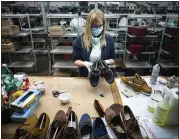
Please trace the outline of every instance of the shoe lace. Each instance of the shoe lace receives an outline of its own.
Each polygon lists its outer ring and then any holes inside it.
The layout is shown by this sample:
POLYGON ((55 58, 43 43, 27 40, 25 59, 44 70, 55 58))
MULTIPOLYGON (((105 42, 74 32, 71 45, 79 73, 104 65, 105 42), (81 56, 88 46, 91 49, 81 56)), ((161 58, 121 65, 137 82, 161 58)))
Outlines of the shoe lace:
POLYGON ((147 132, 144 127, 138 124, 139 118, 139 116, 136 116, 135 119, 134 125, 131 120, 127 121, 132 125, 134 126, 131 128, 127 128, 127 132, 129 129, 130 131, 133 130, 136 125, 137 125, 142 128, 145 132, 147 136, 147 139, 149 138, 147 132))

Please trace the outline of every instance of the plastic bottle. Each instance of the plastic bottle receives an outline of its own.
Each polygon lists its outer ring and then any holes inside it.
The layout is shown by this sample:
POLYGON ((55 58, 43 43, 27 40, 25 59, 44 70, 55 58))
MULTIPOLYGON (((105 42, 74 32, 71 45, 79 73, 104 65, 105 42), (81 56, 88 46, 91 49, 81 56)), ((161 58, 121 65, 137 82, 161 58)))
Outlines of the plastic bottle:
POLYGON ((157 107, 155 111, 152 119, 155 124, 159 126, 165 126, 164 123, 165 119, 170 107, 169 108, 169 104, 170 96, 166 95, 162 101, 161 99, 160 103, 159 101, 157 107))
POLYGON ((160 66, 157 64, 154 66, 153 67, 152 74, 150 80, 151 84, 156 85, 157 79, 159 75, 160 70, 160 66))
POLYGON ((168 112, 164 121, 164 126, 167 127, 177 126, 178 124, 178 99, 177 99, 173 97, 171 99, 170 97, 169 104, 169 108, 168 112))

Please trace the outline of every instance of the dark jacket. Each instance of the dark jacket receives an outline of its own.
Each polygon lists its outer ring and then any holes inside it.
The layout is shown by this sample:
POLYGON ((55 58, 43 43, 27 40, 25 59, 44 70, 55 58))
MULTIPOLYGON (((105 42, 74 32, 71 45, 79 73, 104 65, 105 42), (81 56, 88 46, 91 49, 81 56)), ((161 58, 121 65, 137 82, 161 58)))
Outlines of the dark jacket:
MULTIPOLYGON (((74 39, 72 46, 73 44, 73 48, 72 57, 74 63, 76 60, 89 61, 91 52, 92 50, 92 48, 88 49, 90 50, 88 52, 87 50, 82 48, 82 35, 78 35, 80 36, 77 36, 75 40, 74 39)), ((113 38, 108 34, 107 33, 105 37, 106 41, 106 46, 104 47, 102 47, 101 58, 102 60, 113 59, 115 60, 116 56, 115 55, 115 50, 113 38)), ((88 75, 88 71, 86 67, 79 67, 80 76, 83 77, 89 76, 88 75)))

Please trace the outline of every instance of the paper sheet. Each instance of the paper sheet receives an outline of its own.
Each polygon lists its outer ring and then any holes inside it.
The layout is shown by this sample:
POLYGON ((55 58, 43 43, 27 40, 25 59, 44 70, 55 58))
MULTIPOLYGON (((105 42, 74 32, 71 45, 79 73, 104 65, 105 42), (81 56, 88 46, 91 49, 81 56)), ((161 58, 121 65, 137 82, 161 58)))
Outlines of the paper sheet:
MULTIPOLYGON (((130 89, 123 84, 120 79, 116 79, 116 81, 119 91, 123 104, 124 105, 128 105, 132 110, 135 116, 139 116, 139 124, 143 126, 147 132, 147 134, 149 137, 150 138, 173 138, 178 138, 178 128, 172 129, 165 129, 155 125, 152 120, 153 114, 148 111, 147 108, 148 101, 150 100, 150 96, 147 96, 141 93, 140 94, 136 94, 130 89), (121 93, 121 91, 125 90, 125 89, 133 92, 133 97, 128 98, 121 93)), ((153 89, 151 90, 159 90, 163 92, 163 88, 164 86, 158 82, 157 83, 156 85, 151 85, 150 82, 150 78, 146 78, 148 77, 144 78, 149 86, 153 89)), ((175 93, 177 90, 177 88, 176 88, 171 89, 171 90, 174 96, 174 97, 178 98, 178 97, 175 93)), ((143 137, 146 137, 146 134, 142 128, 141 129, 141 130, 143 137)), ((157 79, 162 79, 160 78, 159 78, 157 79)))

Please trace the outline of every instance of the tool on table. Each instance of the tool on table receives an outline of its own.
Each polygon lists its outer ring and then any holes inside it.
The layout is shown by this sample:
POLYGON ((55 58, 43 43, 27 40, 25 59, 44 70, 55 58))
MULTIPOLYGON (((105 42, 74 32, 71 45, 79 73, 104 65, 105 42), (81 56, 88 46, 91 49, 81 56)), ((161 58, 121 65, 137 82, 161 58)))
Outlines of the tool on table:
POLYGON ((68 90, 60 91, 60 92, 56 90, 52 91, 52 93, 54 97, 58 97, 59 95, 63 93, 68 92, 68 90))
POLYGON ((123 94, 128 98, 133 96, 132 92, 127 90, 124 90, 120 92, 123 94))
POLYGON ((95 98, 94 105, 94 106, 100 117, 104 117, 105 111, 104 113, 104 108, 103 107, 99 101, 100 100, 96 100, 95 98))

